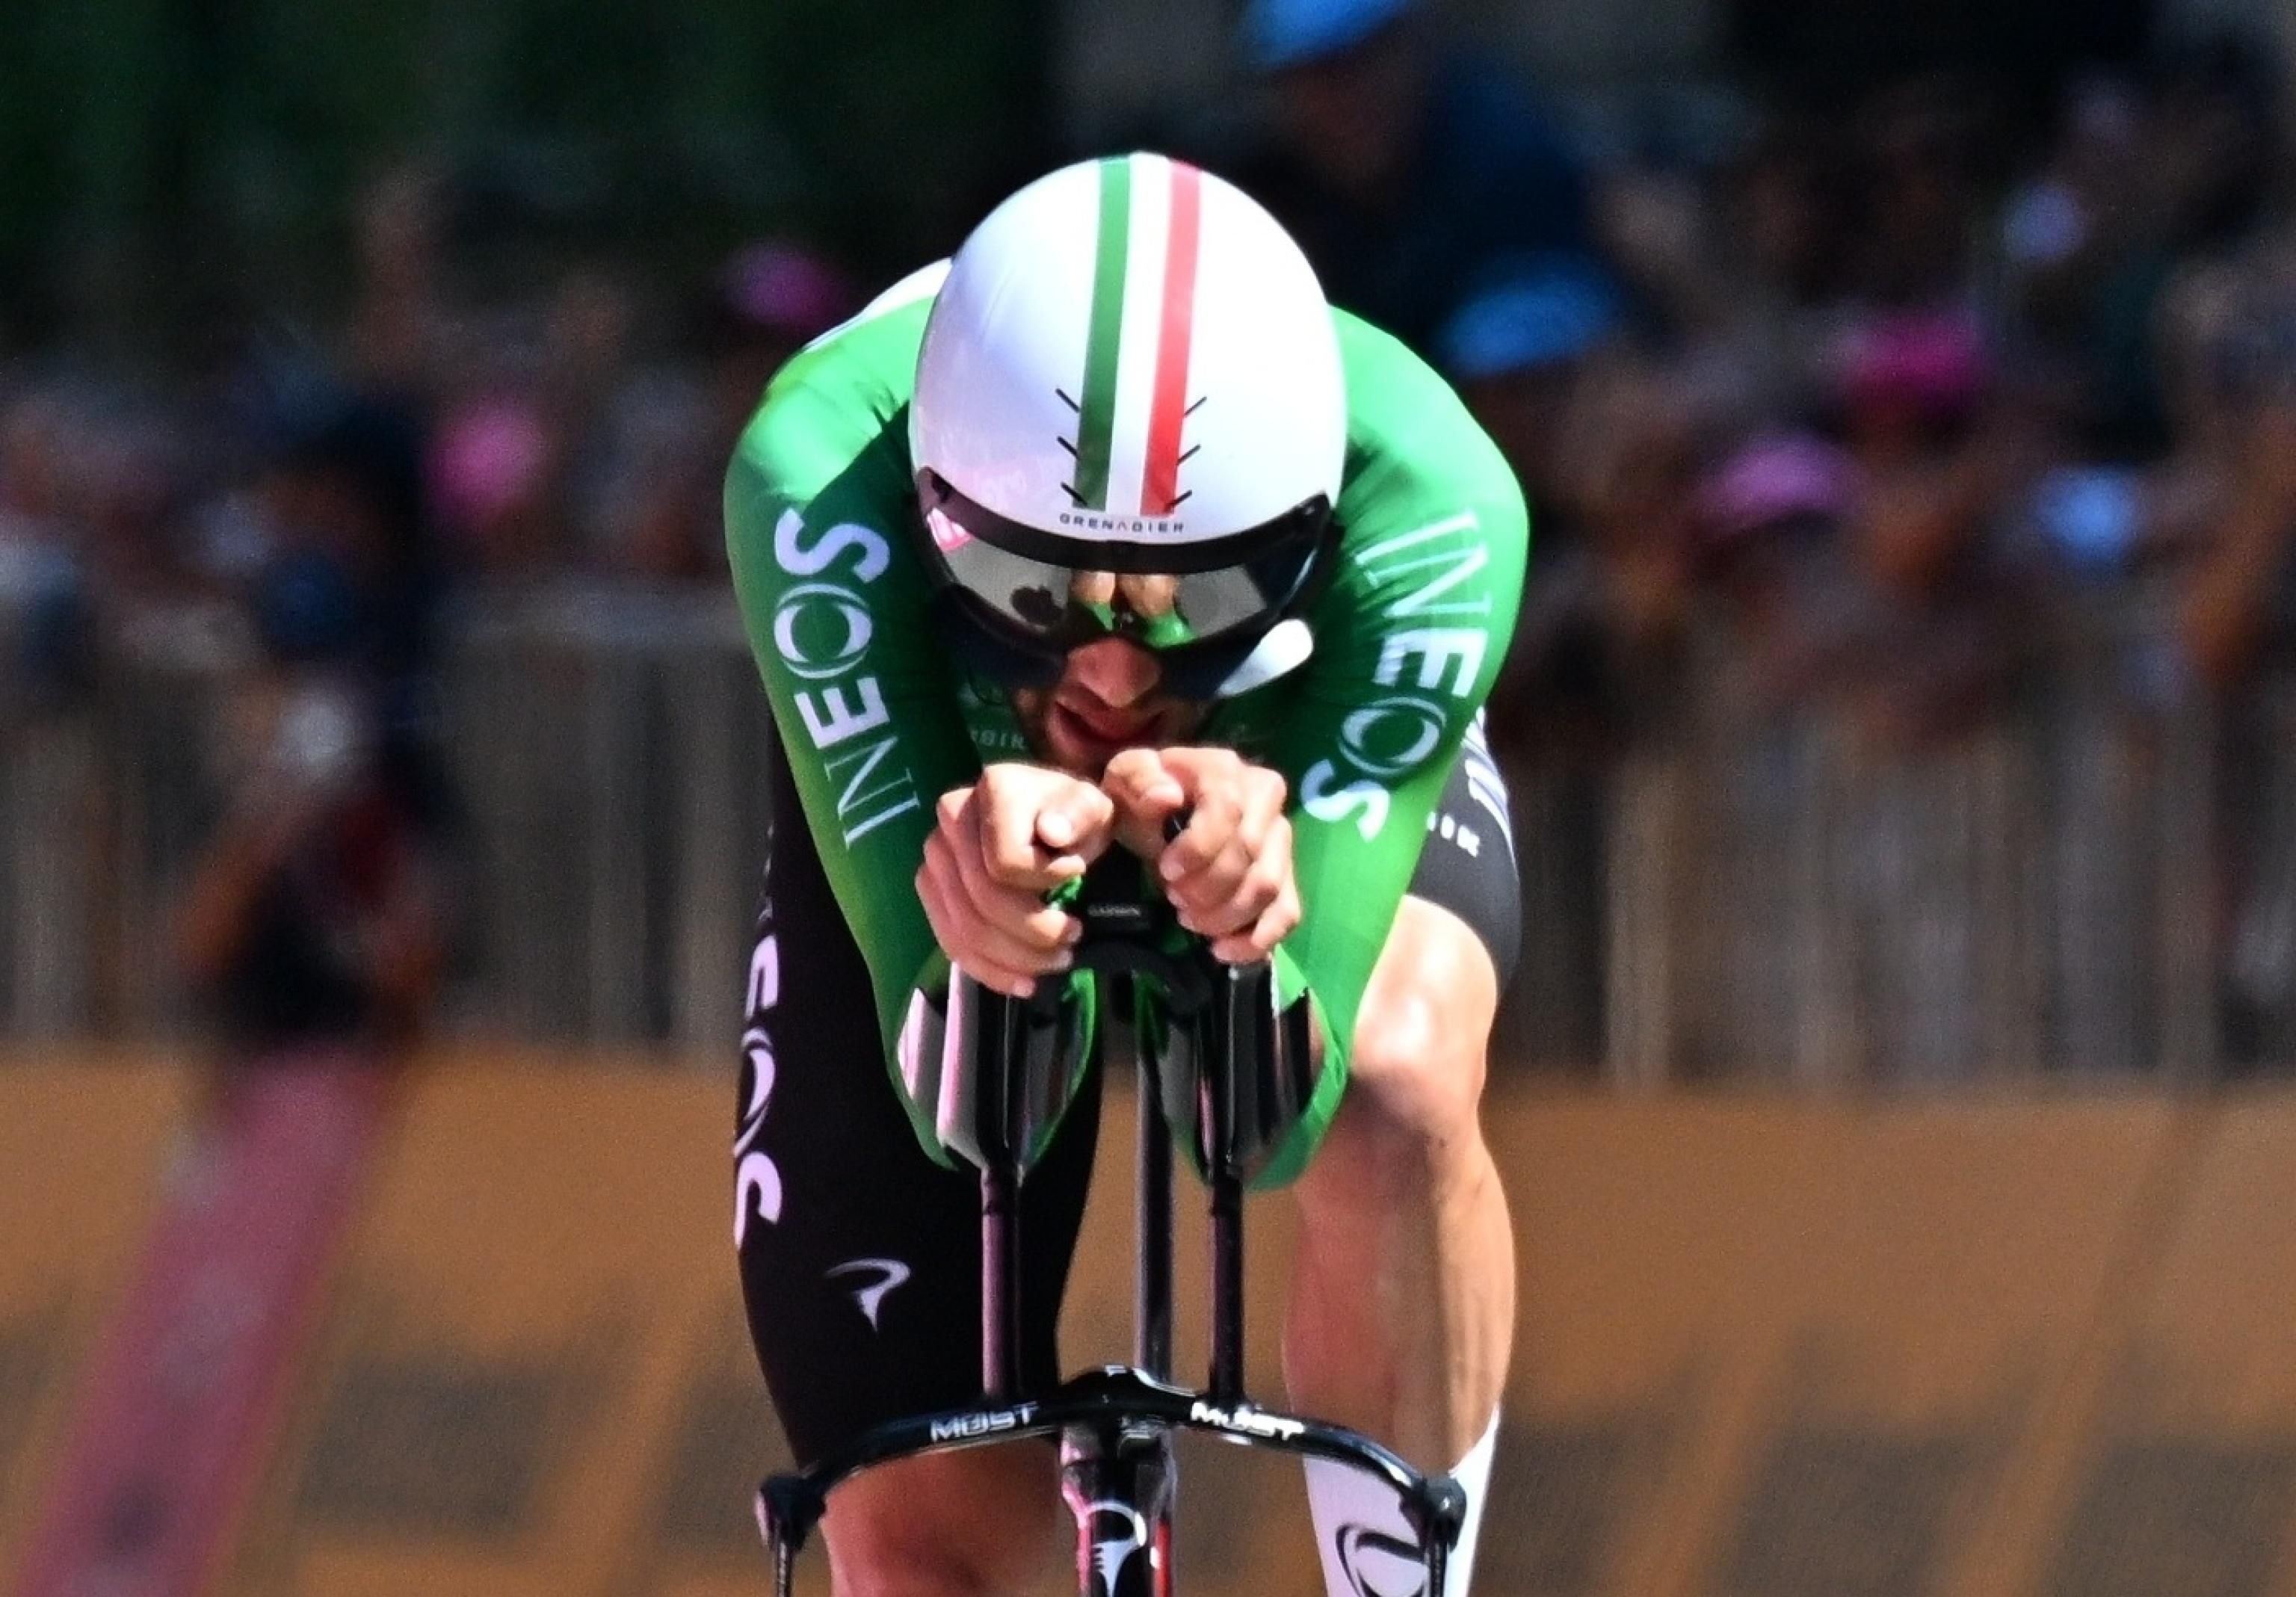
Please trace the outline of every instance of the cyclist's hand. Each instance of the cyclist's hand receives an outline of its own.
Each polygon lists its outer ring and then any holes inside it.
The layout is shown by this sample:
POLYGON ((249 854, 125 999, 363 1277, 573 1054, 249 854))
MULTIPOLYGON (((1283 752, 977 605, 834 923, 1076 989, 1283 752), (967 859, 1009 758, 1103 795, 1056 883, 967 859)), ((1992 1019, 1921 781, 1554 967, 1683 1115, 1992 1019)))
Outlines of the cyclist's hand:
POLYGON ((993 990, 1020 998, 1029 995, 1037 978, 1069 968, 1070 947, 1081 932, 1081 922, 1042 900, 1045 891, 1081 875, 1111 841, 1113 807, 1109 798, 1090 783, 1049 768, 1009 762, 988 766, 975 783, 943 793, 916 881, 919 898, 938 942, 956 967, 993 990))
POLYGON ((1116 806, 1118 834, 1128 848, 1153 864, 1183 925, 1209 939, 1215 957, 1234 964, 1263 959, 1300 922, 1300 907, 1292 872, 1292 830, 1285 811, 1287 787, 1279 773, 1250 764, 1230 750, 1213 747, 1124 750, 1110 761, 1101 784, 1116 806), (1162 833, 1167 820, 1183 811, 1191 812, 1186 829, 1168 845, 1162 833))

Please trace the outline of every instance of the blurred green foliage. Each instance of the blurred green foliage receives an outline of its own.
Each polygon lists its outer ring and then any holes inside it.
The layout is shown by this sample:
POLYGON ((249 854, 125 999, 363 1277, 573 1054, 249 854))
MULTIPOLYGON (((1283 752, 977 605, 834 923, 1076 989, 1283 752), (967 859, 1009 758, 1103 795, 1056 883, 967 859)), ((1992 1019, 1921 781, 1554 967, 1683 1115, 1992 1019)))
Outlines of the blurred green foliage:
POLYGON ((450 176, 480 235, 519 235, 537 259, 591 250, 697 258, 762 229, 797 229, 832 244, 866 272, 896 270, 939 248, 1045 148, 1049 0, 13 0, 0 53, 0 324, 20 332, 136 330, 253 306, 321 308, 342 290, 355 200, 363 184, 397 160, 425 159, 450 176))

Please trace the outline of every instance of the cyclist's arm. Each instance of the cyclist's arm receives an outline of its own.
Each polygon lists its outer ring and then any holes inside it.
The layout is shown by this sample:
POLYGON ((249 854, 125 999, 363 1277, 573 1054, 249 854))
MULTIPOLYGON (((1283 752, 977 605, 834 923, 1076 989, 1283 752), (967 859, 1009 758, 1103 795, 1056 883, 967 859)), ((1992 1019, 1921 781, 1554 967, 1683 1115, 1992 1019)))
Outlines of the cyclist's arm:
MULTIPOLYGON (((1310 990, 1327 1051, 1344 1061, 1363 996, 1425 841, 1427 822, 1511 640, 1527 556, 1528 517, 1519 486, 1503 457, 1442 380, 1397 341, 1343 315, 1340 325, 1352 396, 1349 478, 1339 510, 1347 534, 1337 577, 1312 615, 1316 648, 1299 689, 1248 742, 1290 782, 1294 864, 1304 918, 1277 953, 1279 984, 1287 994, 1310 990)), ((1311 1149, 1304 1138, 1277 1159, 1262 1184, 1289 1180, 1311 1149)), ((1328 1090, 1337 1093, 1345 1071, 1326 1069, 1328 1090)))
POLYGON ((872 323, 797 359, 777 379, 735 452, 725 489, 729 557, 744 621, 810 831, 840 909, 868 965, 889 1061, 912 989, 939 967, 939 951, 913 886, 939 792, 975 779, 980 770, 947 665, 931 640, 926 579, 903 544, 909 490, 898 420, 899 386, 869 387, 866 340, 882 338, 888 373, 914 360, 915 337, 872 323))

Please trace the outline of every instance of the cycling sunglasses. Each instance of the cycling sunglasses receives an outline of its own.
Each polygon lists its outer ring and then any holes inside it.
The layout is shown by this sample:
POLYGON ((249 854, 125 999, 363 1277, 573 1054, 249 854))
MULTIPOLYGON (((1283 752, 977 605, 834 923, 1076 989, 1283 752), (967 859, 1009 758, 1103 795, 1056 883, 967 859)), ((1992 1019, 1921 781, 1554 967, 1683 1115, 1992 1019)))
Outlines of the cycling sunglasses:
MULTIPOLYGON (((1064 536, 1020 525, 987 510, 929 470, 918 474, 919 503, 941 603, 943 628, 967 656, 1008 685, 1045 686, 1057 680, 1069 651, 1108 636, 1123 636, 1153 651, 1171 689, 1189 698, 1213 698, 1277 626, 1308 608, 1328 576, 1338 537, 1329 500, 1321 494, 1254 529, 1192 544, 1064 536)), ((1079 521, 1114 531, 1151 530, 1147 519, 1079 514, 1079 521)))

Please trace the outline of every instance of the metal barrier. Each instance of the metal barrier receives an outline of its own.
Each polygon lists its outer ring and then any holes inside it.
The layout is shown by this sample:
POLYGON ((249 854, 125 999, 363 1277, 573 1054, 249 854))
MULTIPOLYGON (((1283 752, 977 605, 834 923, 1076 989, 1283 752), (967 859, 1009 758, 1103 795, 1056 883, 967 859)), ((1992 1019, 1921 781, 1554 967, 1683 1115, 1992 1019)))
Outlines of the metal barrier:
POLYGON ((537 597, 472 613, 456 632, 445 676, 450 759, 469 818, 474 1012, 488 1024, 537 1039, 669 1040, 699 1048, 733 1048, 770 821, 763 774, 773 729, 731 599, 616 591, 537 597))
MULTIPOLYGON (((1763 708, 1716 667, 1660 735, 1604 768, 1513 766, 1526 924, 1523 960, 1501 1023, 1501 1056, 1636 1084, 1726 1075, 1811 1086, 1973 1081, 2058 1071, 2198 1080, 2296 1054, 2296 672, 2272 678, 2228 710, 2174 684, 2141 609, 2053 630, 2009 701, 1968 730, 1906 747, 1874 740, 1841 710, 1763 708)), ((451 627, 444 675, 446 744, 463 815, 465 939, 449 1027, 542 1041, 616 1040, 729 1047, 768 823, 760 772, 772 731, 730 601, 723 596, 581 589, 469 600, 451 627)), ((126 638, 89 714, 19 725, 0 771, 0 1028, 14 1037, 165 1035, 188 1020, 168 967, 167 910, 218 803, 209 755, 234 654, 226 617, 186 610, 126 638)))
POLYGON ((1623 762, 1610 792, 1605 1070, 1621 1083, 1730 1073, 1794 1085, 1965 1083, 2058 1072, 2198 1081, 2290 1057, 2296 968, 2296 677, 2272 678, 2227 708, 2181 682, 2151 617, 2134 609, 2079 618, 2037 641, 2037 659, 2005 702, 1960 733, 1894 746, 1864 734, 1854 713, 1767 714, 1732 704, 1726 686, 1701 693, 1679 736, 1623 762))

